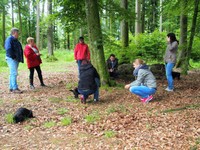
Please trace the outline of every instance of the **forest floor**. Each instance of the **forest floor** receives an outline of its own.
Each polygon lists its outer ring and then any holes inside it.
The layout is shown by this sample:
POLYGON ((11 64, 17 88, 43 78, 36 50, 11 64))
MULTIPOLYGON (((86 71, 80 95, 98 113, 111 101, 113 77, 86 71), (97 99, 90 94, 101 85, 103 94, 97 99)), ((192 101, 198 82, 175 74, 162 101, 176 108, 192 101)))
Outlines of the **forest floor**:
POLYGON ((35 90, 29 89, 28 82, 28 70, 20 70, 18 78, 19 86, 24 92, 23 94, 11 94, 8 90, 8 72, 0 73, 0 130, 0 149, 13 150, 37 150, 41 149, 48 150, 53 149, 62 150, 66 149, 73 150, 79 149, 83 150, 85 149, 96 150, 100 149, 105 150, 109 149, 142 150, 195 150, 200 149, 200 71, 192 71, 186 76, 182 76, 180 80, 175 80, 176 92, 165 92, 166 80, 158 80, 158 89, 154 100, 147 104, 141 103, 139 99, 128 91, 123 88, 126 81, 121 80, 117 80, 118 86, 114 87, 100 89, 100 101, 97 103, 92 102, 92 95, 89 99, 86 105, 80 103, 80 99, 74 99, 72 94, 69 90, 77 85, 77 68, 75 63, 68 63, 59 66, 59 72, 56 67, 52 67, 51 71, 45 71, 43 68, 43 74, 45 83, 48 87, 43 88, 39 86, 39 81, 35 72, 35 90), (13 114, 19 107, 25 107, 32 110, 35 118, 27 120, 22 123, 14 124, 8 123, 9 118, 9 114, 13 114))

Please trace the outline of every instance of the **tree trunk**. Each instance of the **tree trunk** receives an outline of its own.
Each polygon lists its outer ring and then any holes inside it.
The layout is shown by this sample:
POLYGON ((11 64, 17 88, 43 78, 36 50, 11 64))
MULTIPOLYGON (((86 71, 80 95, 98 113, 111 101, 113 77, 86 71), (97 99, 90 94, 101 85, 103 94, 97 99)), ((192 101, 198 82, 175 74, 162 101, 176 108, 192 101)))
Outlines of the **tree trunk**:
POLYGON ((161 33, 163 29, 162 28, 162 18, 163 20, 162 15, 162 11, 163 9, 162 8, 163 0, 160 0, 160 13, 159 26, 159 30, 161 33))
POLYGON ((16 1, 18 2, 18 8, 19 22, 20 28, 19 29, 21 38, 20 41, 22 45, 23 38, 22 40, 23 34, 22 29, 22 25, 21 12, 20 4, 20 0, 16 1))
POLYGON ((142 0, 142 8, 141 21, 142 19, 141 26, 141 32, 144 33, 145 29, 145 0, 142 0))
POLYGON ((179 49, 179 53, 177 62, 176 66, 177 68, 180 67, 182 68, 182 72, 185 74, 187 71, 186 72, 184 71, 188 69, 185 69, 185 66, 187 65, 184 65, 186 60, 187 54, 187 29, 188 25, 187 12, 187 0, 183 0, 185 1, 181 1, 181 8, 180 25, 180 36, 179 49))
POLYGON ((187 59, 185 63, 186 63, 186 65, 185 69, 188 70, 189 70, 189 61, 191 57, 191 54, 193 42, 194 37, 196 28, 196 25, 198 13, 199 0, 195 0, 194 3, 194 11, 192 21, 191 32, 190 36, 189 41, 187 52, 187 59))
POLYGON ((37 13, 36 26, 36 43, 39 49, 40 49, 40 3, 38 0, 37 5, 37 13))
POLYGON ((13 0, 11 0, 11 8, 12 20, 12 27, 14 27, 14 11, 13 0))
POLYGON ((6 13, 4 5, 2 8, 2 45, 4 48, 5 36, 5 30, 6 32, 5 25, 5 15, 6 13))
POLYGON ((140 0, 136 0, 135 3, 135 15, 136 13, 135 22, 135 35, 139 34, 140 32, 141 34, 141 5, 140 0))
MULTIPOLYGON (((128 28, 128 23, 124 18, 121 22, 120 27, 121 25, 121 33, 122 47, 128 47, 129 43, 128 28)), ((126 10, 128 9, 128 1, 126 0, 121 0, 121 8, 122 8, 126 10)))
POLYGON ((68 31, 67 36, 67 49, 70 50, 70 33, 68 31))
POLYGON ((109 76, 108 74, 106 65, 105 60, 103 48, 103 43, 101 27, 100 23, 99 10, 97 0, 85 0, 86 8, 86 14, 87 18, 88 30, 90 45, 91 59, 92 63, 97 70, 100 76, 102 85, 108 85, 109 83, 109 76))
MULTIPOLYGON (((41 28, 41 33, 40 44, 40 48, 43 49, 44 47, 44 29, 41 28)), ((43 15, 41 15, 43 20, 44 16, 44 11, 45 1, 43 1, 42 4, 42 12, 41 10, 42 14, 43 15)))
MULTIPOLYGON (((47 33, 47 41, 48 45, 47 43, 48 51, 48 55, 50 56, 54 55, 53 50, 53 27, 52 22, 48 22, 47 33)), ((47 13, 49 17, 52 13, 52 0, 48 0, 47 3, 47 13)))

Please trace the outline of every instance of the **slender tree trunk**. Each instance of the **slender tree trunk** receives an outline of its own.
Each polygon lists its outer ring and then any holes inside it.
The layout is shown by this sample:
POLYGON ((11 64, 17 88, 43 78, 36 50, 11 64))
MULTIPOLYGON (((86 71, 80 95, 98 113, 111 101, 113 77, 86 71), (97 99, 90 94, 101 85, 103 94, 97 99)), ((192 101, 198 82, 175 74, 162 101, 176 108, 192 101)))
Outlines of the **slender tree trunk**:
POLYGON ((197 20, 198 12, 199 12, 198 10, 199 2, 200 0, 195 0, 194 3, 194 11, 192 21, 191 32, 190 36, 189 41, 187 52, 187 61, 185 62, 186 64, 185 70, 186 68, 188 71, 189 67, 189 61, 191 57, 191 53, 192 49, 193 41, 195 34, 197 20))
MULTIPOLYGON (((121 33, 122 47, 128 47, 129 43, 128 28, 128 23, 124 18, 121 22, 120 27, 121 25, 121 33)), ((121 0, 121 7, 126 10, 128 9, 128 1, 126 0, 121 0)))
POLYGON ((70 50, 70 33, 68 31, 67 36, 67 49, 70 50))
MULTIPOLYGON (((40 48, 43 49, 44 47, 44 29, 41 28, 41 33, 40 44, 40 48)), ((45 1, 43 1, 42 4, 42 12, 41 10, 42 14, 42 20, 44 17, 44 11, 45 1)))
POLYGON ((145 0, 142 0, 142 7, 141 20, 142 21, 141 24, 141 32, 144 33, 145 29, 145 0))
MULTIPOLYGON (((50 56, 54 55, 53 50, 53 27, 52 22, 50 22, 48 23, 47 32, 47 41, 48 45, 47 43, 48 51, 48 55, 50 56)), ((47 12, 49 13, 47 13, 49 17, 52 13, 52 0, 48 0, 47 3, 47 12)))
POLYGON ((6 22, 5 18, 6 10, 5 12, 5 8, 3 5, 2 10, 2 42, 3 40, 2 45, 4 48, 5 36, 5 30, 6 32, 5 25, 5 20, 6 22))
POLYGON ((159 30, 161 33, 163 29, 162 28, 162 18, 163 20, 162 15, 162 8, 163 0, 160 0, 160 13, 159 26, 159 30))
POLYGON ((104 85, 108 85, 109 83, 109 76, 108 74, 106 65, 105 60, 103 48, 103 40, 100 22, 99 11, 97 0, 85 0, 86 8, 86 14, 87 18, 88 30, 90 45, 91 59, 94 66, 97 70, 99 74, 101 79, 101 83, 104 85))
POLYGON ((22 45, 23 39, 22 40, 23 37, 22 24, 21 14, 20 1, 21 0, 16 1, 18 2, 18 9, 19 21, 20 27, 19 31, 20 29, 20 34, 21 38, 20 41, 22 45))
POLYGON ((140 0, 135 0, 135 12, 136 16, 135 21, 135 35, 139 34, 140 32, 141 34, 141 5, 140 0))
POLYGON ((12 27, 14 27, 14 11, 13 0, 11 0, 11 8, 12 20, 12 27))
POLYGON ((176 67, 181 67, 183 71, 184 75, 185 74, 185 70, 188 70, 183 68, 187 67, 186 66, 184 62, 186 61, 187 55, 187 32, 188 34, 187 29, 188 25, 187 12, 187 0, 183 0, 185 1, 181 1, 181 8, 180 25, 180 36, 179 49, 179 53, 177 62, 176 67))
POLYGON ((40 3, 38 0, 37 5, 37 11, 36 24, 36 43, 39 49, 41 48, 40 43, 40 3))
POLYGON ((82 38, 83 34, 83 28, 81 26, 80 31, 80 35, 82 38))

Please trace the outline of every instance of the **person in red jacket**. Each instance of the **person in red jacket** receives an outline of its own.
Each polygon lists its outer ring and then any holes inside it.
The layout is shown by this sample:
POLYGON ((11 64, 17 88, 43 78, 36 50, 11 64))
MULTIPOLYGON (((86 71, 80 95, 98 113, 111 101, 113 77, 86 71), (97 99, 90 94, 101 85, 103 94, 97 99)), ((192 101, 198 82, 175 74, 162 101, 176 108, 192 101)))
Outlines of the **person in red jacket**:
POLYGON ((40 55, 39 51, 34 42, 34 38, 30 37, 27 38, 27 43, 29 43, 25 46, 24 53, 24 54, 26 58, 28 68, 30 71, 30 77, 29 75, 30 83, 30 88, 33 89, 35 88, 33 82, 34 75, 34 71, 36 68, 41 85, 41 86, 45 86, 44 82, 43 81, 42 72, 40 66, 40 65, 42 62, 41 58, 40 57, 41 53, 40 55))
POLYGON ((80 73, 80 67, 83 59, 84 60, 88 60, 89 62, 90 58, 90 54, 89 50, 88 45, 84 43, 84 39, 83 37, 79 37, 79 42, 80 43, 76 44, 74 51, 74 57, 78 65, 79 75, 80 73))

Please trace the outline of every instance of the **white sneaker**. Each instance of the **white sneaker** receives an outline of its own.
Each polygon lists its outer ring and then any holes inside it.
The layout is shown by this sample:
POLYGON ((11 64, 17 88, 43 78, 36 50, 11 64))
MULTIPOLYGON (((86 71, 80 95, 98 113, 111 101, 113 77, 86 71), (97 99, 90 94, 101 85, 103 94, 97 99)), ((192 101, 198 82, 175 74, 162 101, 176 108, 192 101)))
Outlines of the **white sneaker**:
POLYGON ((175 90, 171 89, 169 89, 168 86, 165 90, 169 92, 173 92, 175 90))

